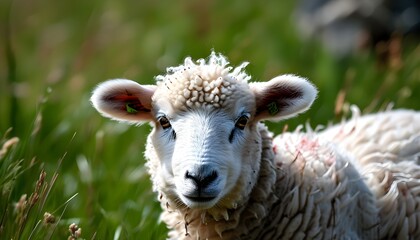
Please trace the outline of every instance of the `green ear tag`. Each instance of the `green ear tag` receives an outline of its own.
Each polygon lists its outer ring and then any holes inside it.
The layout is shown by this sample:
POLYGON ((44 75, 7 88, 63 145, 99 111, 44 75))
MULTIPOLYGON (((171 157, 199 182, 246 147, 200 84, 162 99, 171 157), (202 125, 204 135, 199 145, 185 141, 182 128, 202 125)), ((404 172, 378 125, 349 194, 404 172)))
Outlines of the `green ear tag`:
POLYGON ((127 113, 134 114, 132 113, 137 113, 138 111, 130 106, 129 107, 129 103, 126 103, 126 109, 127 113))
POLYGON ((273 116, 274 115, 276 115, 279 111, 277 104, 277 102, 272 102, 267 105, 267 106, 269 114, 273 116))

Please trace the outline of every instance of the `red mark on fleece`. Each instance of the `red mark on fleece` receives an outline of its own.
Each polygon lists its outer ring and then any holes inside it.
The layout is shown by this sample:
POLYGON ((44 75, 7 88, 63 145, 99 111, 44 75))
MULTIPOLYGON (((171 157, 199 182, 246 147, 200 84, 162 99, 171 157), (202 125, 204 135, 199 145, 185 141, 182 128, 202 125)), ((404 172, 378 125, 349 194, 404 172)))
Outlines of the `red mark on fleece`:
POLYGON ((297 147, 300 150, 308 150, 312 151, 317 150, 315 149, 319 147, 319 145, 318 141, 314 140, 311 140, 306 137, 303 137, 300 141, 297 147))

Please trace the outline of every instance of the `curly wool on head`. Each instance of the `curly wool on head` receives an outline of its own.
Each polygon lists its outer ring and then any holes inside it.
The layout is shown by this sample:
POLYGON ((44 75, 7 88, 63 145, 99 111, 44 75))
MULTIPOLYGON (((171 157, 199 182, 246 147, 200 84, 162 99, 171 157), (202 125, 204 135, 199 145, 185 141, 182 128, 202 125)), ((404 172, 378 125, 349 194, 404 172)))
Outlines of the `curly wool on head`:
POLYGON ((234 95, 236 88, 239 88, 246 84, 251 77, 245 73, 244 69, 249 63, 245 62, 235 68, 229 66, 229 63, 223 55, 212 52, 208 60, 200 59, 195 62, 189 57, 185 59, 184 63, 176 67, 168 67, 166 75, 162 75, 156 76, 157 85, 168 97, 176 108, 180 108, 184 109, 193 107, 210 106, 210 105, 216 108, 225 107, 226 99, 234 95))

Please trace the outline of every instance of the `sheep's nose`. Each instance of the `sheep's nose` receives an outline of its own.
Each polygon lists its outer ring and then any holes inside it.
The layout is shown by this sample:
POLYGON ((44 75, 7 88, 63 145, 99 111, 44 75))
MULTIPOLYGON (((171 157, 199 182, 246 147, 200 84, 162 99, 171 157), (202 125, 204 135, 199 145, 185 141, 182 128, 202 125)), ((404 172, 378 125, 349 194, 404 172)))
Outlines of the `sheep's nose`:
POLYGON ((202 167, 197 171, 189 171, 187 170, 185 174, 185 179, 189 179, 192 180, 198 189, 199 190, 204 189, 207 187, 217 179, 218 175, 216 171, 212 170, 208 171, 206 168, 202 167))
POLYGON ((185 171, 184 180, 184 187, 183 196, 194 202, 204 202, 213 200, 220 193, 220 189, 218 188, 219 176, 218 171, 215 169, 205 165, 201 165, 203 166, 193 168, 185 171))

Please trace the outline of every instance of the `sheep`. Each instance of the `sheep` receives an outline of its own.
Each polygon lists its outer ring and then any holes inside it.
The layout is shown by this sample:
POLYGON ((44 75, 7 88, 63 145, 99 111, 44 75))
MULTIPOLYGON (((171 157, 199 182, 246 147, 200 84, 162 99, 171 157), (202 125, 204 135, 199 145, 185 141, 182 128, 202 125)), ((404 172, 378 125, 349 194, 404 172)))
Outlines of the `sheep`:
POLYGON ((317 90, 314 85, 304 78, 293 75, 280 75, 266 82, 248 82, 252 78, 245 72, 246 62, 233 69, 224 55, 212 52, 207 60, 202 59, 195 61, 188 57, 180 66, 168 68, 166 74, 157 76, 155 85, 142 85, 131 80, 119 79, 110 80, 98 85, 93 92, 91 99, 92 104, 103 116, 119 121, 135 124, 150 122, 153 128, 147 139, 145 155, 154 190, 157 194, 163 210, 161 218, 169 228, 168 239, 394 239, 414 239, 420 236, 420 113, 408 110, 397 110, 362 116, 355 109, 352 120, 321 130, 309 130, 305 133, 299 128, 293 132, 285 132, 275 137, 261 121, 278 121, 293 117, 307 110, 316 98, 317 90))

